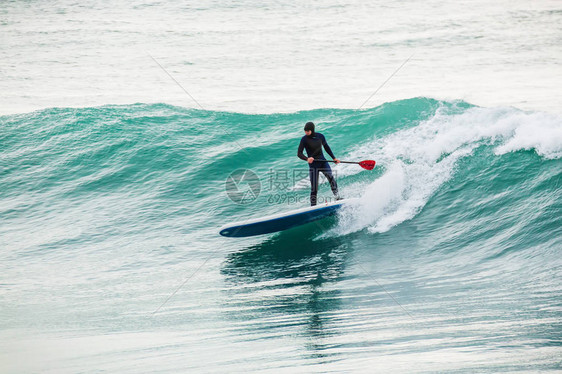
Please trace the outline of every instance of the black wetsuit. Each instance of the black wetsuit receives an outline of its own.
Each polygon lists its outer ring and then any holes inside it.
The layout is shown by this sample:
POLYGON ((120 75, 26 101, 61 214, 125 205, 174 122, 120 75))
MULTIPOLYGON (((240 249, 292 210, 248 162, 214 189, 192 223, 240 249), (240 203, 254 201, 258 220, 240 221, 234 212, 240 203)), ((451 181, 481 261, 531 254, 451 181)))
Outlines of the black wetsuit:
POLYGON ((327 153, 334 159, 336 158, 326 141, 325 137, 320 133, 314 132, 309 136, 306 135, 302 137, 299 145, 297 154, 299 158, 306 161, 309 157, 313 157, 315 161, 309 164, 309 173, 311 184, 311 189, 310 200, 312 206, 316 205, 317 201, 319 171, 323 173, 329 181, 332 191, 337 198, 338 196, 338 190, 336 181, 332 174, 331 169, 322 152, 322 145, 327 153), (305 156, 303 152, 305 148, 308 155, 308 157, 305 156))

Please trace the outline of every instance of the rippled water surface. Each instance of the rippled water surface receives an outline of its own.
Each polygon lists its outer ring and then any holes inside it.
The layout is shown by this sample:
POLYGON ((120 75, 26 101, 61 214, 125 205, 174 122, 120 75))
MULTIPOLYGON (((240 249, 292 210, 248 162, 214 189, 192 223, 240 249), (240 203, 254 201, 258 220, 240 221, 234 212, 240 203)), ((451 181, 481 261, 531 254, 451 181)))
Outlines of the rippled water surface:
MULTIPOLYGON (((128 2, 80 3, 28 1, 0 3, 0 149, 0 373, 143 372, 451 372, 455 373, 560 371, 562 320, 561 250, 562 246, 562 118, 560 114, 560 4, 556 2, 378 2, 366 4, 354 2, 228 2, 178 3, 128 2), (307 167, 295 156, 304 123, 313 120, 339 158, 351 160, 376 159, 377 167, 369 172, 350 164, 333 167, 343 196, 360 198, 333 217, 280 233, 250 238, 223 238, 217 232, 224 223, 305 207, 308 196, 307 167), (262 183, 257 200, 238 205, 227 196, 225 180, 236 169, 250 169, 262 183), (361 110, 357 109, 410 55, 415 54, 361 110), (196 103, 158 66, 158 62, 198 101, 196 103)), ((329 187, 323 182, 319 195, 330 197, 329 187)))

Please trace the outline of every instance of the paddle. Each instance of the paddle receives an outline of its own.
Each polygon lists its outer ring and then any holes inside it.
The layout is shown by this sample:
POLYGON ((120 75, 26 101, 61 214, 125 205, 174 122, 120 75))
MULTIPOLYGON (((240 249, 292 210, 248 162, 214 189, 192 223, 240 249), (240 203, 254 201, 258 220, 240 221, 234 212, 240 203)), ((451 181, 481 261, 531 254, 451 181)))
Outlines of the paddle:
MULTIPOLYGON (((364 160, 359 162, 349 161, 340 161, 340 163, 354 164, 358 164, 359 165, 363 168, 367 170, 372 170, 375 166, 376 162, 373 160, 364 160)), ((335 161, 331 160, 326 160, 326 162, 334 162, 335 164, 335 161)))

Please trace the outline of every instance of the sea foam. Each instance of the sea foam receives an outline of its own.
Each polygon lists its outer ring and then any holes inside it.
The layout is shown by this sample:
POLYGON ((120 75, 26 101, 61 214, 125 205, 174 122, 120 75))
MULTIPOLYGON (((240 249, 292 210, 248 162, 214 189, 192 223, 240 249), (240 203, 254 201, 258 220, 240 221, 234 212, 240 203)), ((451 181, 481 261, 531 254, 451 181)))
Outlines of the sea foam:
MULTIPOLYGON (((362 191, 360 202, 342 211, 339 226, 334 230, 338 234, 345 234, 367 228, 371 232, 385 232, 397 225, 414 217, 425 205, 434 193, 453 176, 459 160, 472 154, 475 149, 481 146, 491 146, 496 155, 525 150, 533 150, 544 159, 559 159, 562 154, 562 117, 539 112, 528 113, 512 108, 489 108, 473 107, 460 114, 449 114, 450 109, 443 107, 436 111, 433 117, 414 126, 364 144, 349 154, 346 158, 353 159, 376 159, 378 167, 385 168, 384 175, 373 181, 356 183, 343 188, 344 195, 357 194, 357 190, 362 191)), ((339 173, 340 177, 362 172, 356 168, 347 167, 339 173)))

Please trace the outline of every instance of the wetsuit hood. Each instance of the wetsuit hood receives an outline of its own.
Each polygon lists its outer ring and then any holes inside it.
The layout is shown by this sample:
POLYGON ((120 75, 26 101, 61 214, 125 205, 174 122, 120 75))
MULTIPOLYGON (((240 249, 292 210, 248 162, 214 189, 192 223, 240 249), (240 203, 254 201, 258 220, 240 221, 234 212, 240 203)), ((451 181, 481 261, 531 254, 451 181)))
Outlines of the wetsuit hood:
POLYGON ((315 126, 313 122, 307 122, 304 127, 304 130, 307 131, 312 131, 310 137, 313 137, 315 134, 315 126))

